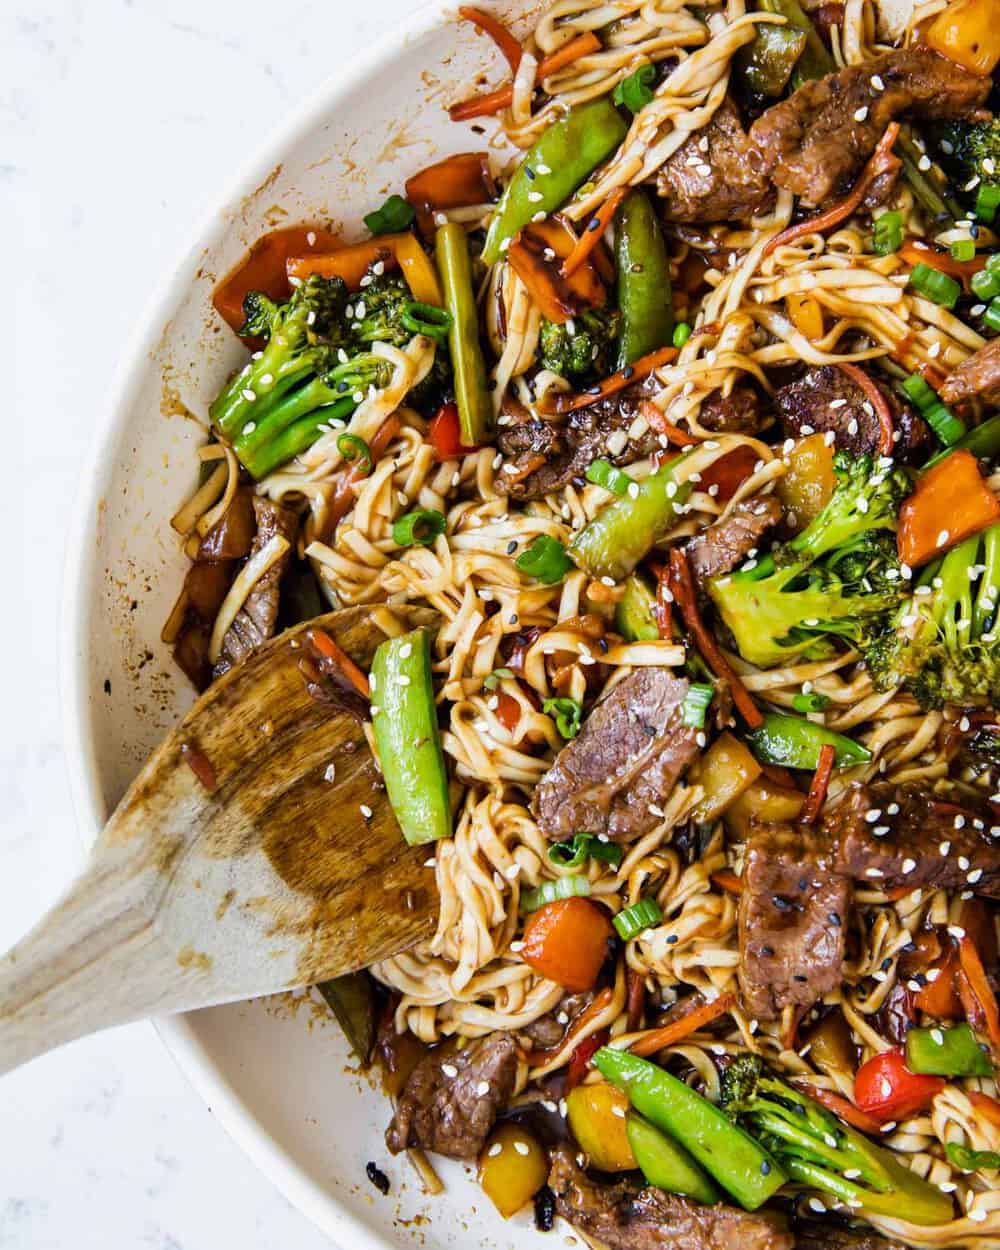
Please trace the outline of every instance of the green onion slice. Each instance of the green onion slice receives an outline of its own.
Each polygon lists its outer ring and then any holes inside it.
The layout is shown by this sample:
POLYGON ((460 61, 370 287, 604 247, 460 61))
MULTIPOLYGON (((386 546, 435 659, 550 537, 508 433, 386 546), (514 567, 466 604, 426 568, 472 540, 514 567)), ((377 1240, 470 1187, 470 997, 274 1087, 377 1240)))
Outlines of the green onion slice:
POLYGON ((957 1143, 952 1142, 946 1144, 946 1153, 950 1161, 961 1170, 970 1172, 981 1169, 993 1169, 1000 1168, 1000 1153, 987 1150, 975 1150, 957 1143))
POLYGON ((672 337, 672 342, 673 346, 679 349, 686 343, 691 336, 692 332, 692 328, 689 323, 681 321, 675 325, 672 337))
POLYGON ((576 737, 579 732, 582 716, 582 704, 576 700, 566 697, 554 697, 544 700, 543 705, 543 712, 553 717, 558 731, 563 738, 568 740, 576 737))
POLYGON ((920 261, 912 270, 909 277, 909 283, 917 292, 939 305, 950 309, 954 307, 961 294, 961 284, 956 280, 920 261))
POLYGON ((515 564, 519 570, 546 584, 554 584, 562 580, 574 565, 562 543, 546 534, 541 534, 536 537, 525 551, 516 559, 515 564))
POLYGON ((887 211, 879 216, 874 222, 873 233, 873 248, 876 253, 884 256, 896 252, 901 246, 903 241, 902 214, 897 211, 887 211))
POLYGON ((588 467, 585 474, 587 480, 602 487, 620 497, 624 497, 635 480, 629 474, 618 468, 608 461, 600 458, 593 461, 588 467))
POLYGON ((445 342, 452 324, 451 314, 446 310, 429 304, 417 301, 410 301, 403 305, 400 315, 401 324, 412 333, 425 335, 441 345, 445 342))
POLYGON ((981 299, 987 301, 992 299, 1000 294, 1000 275, 987 267, 973 274, 970 280, 970 285, 973 293, 981 299))
POLYGON ((800 692, 793 697, 792 704, 794 711, 804 714, 823 711, 830 702, 829 697, 817 692, 804 693, 800 692))
POLYGON ((950 245, 950 253, 953 258, 962 262, 973 260, 976 254, 976 246, 975 241, 971 238, 964 238, 953 241, 950 245))
POLYGON ((532 912, 550 903, 576 896, 585 897, 591 894, 589 878, 573 875, 543 882, 537 887, 521 894, 520 909, 524 912, 532 912))
POLYGON ((1000 184, 990 183, 980 185, 977 194, 975 209, 977 219, 987 224, 992 224, 995 220, 1000 203, 1000 184))
POLYGON ((624 107, 634 114, 639 112, 642 108, 653 100, 655 94, 652 88, 656 78, 656 68, 651 64, 644 64, 617 84, 613 93, 613 103, 624 107))
POLYGON ((588 833, 579 833, 574 836, 572 843, 566 842, 555 843, 549 848, 548 855, 551 862, 562 868, 577 868, 590 858, 617 866, 621 862, 623 855, 622 847, 612 842, 604 841, 588 833))
POLYGON ((398 518, 394 523, 392 530, 393 541, 397 546, 408 547, 415 545, 428 546, 432 545, 438 536, 444 533, 446 526, 446 518, 440 511, 421 509, 416 509, 398 518))
POLYGON ((982 319, 990 328, 1000 331, 1000 297, 992 300, 988 307, 982 315, 982 319))
POLYGON ((392 194, 387 198, 379 209, 365 215, 363 219, 368 230, 374 235, 399 232, 408 228, 415 219, 414 209, 405 199, 397 194, 392 194))
POLYGON ((485 677, 483 684, 485 689, 491 691, 495 690, 499 685, 502 680, 513 678, 515 675, 511 669, 505 667, 501 667, 494 670, 485 677))
POLYGON ((355 473, 359 476, 366 476, 371 472, 373 465, 370 449, 366 441, 358 436, 350 433, 343 433, 338 437, 336 446, 338 451, 346 460, 354 463, 355 473))
POLYGON ((627 942, 647 929, 659 924, 663 918, 662 910, 656 899, 646 898, 624 909, 613 918, 613 925, 621 938, 627 942))
POLYGON ((713 685, 695 683, 690 686, 682 704, 682 724, 687 727, 704 728, 707 710, 714 693, 713 685))

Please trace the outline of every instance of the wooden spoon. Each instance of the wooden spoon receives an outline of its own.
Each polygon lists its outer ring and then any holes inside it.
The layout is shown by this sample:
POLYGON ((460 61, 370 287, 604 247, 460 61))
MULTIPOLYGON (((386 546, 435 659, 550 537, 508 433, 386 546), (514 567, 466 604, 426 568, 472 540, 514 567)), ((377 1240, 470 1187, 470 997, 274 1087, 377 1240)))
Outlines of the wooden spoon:
MULTIPOLYGON (((406 949, 433 930, 438 902, 430 848, 407 846, 387 801, 360 720, 312 698, 300 668, 307 629, 321 627, 365 670, 384 635, 370 624, 368 608, 353 608, 326 615, 282 634, 211 686, 149 759, 103 830, 83 873, 41 923, 0 961, 0 1073, 77 1037, 145 1016, 178 1012, 307 985, 348 972, 406 949)), ((437 616, 426 609, 396 610, 404 627, 433 626, 437 616)))

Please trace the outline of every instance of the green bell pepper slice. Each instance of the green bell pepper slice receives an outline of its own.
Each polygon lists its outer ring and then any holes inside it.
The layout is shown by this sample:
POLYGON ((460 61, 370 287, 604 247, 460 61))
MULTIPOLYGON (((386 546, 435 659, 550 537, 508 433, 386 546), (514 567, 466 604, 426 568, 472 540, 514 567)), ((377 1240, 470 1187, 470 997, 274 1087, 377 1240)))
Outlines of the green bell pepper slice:
POLYGON ((762 23, 757 26, 754 40, 739 50, 736 59, 737 68, 748 90, 754 95, 772 98, 782 95, 807 44, 807 33, 790 25, 780 26, 769 23, 762 23))
POLYGON ((835 71, 837 67, 811 19, 797 0, 761 0, 761 7, 764 11, 783 16, 788 20, 785 28, 805 34, 805 44, 792 71, 791 80, 793 88, 797 88, 807 81, 821 78, 835 71))
POLYGON ((593 1062, 605 1078, 626 1092, 635 1110, 685 1148, 706 1171, 746 1209, 755 1210, 768 1200, 787 1181, 787 1175, 768 1151, 731 1120, 716 1105, 664 1070, 644 1059, 621 1050, 603 1046, 595 1055, 593 1062))
POLYGON ((979 1042, 968 1024, 964 1023, 950 1028, 910 1028, 906 1038, 906 1067, 914 1073, 949 1077, 972 1076, 993 1076, 993 1066, 988 1053, 979 1042))
POLYGON ((721 1194, 703 1170, 685 1149, 635 1112, 629 1112, 626 1117, 626 1135, 640 1169, 649 1184, 670 1193, 686 1196, 706 1205, 721 1201, 721 1194))
POLYGON ((654 611, 655 595, 642 575, 634 572, 626 579, 624 593, 615 607, 615 629, 628 642, 659 640, 660 634, 654 611))
POLYGON ((627 133, 627 124, 608 97, 600 97, 573 108, 560 120, 547 127, 529 150, 508 184, 492 216, 482 254, 485 263, 492 264, 499 260, 506 244, 539 212, 549 214, 560 208, 587 179, 594 169, 618 147, 627 133))
POLYGON ((372 725, 389 801, 407 843, 420 844, 451 836, 452 817, 447 770, 441 743, 432 681, 429 633, 419 629, 385 641, 377 648, 370 671, 372 725))
POLYGON ((621 316, 616 369, 620 370, 652 351, 671 342, 674 322, 669 257, 657 217, 647 193, 633 188, 625 197, 615 214, 615 254, 617 281, 617 301, 621 316))
POLYGON ((870 752, 860 743, 806 719, 786 713, 766 712, 761 727, 747 734, 747 740, 757 758, 765 763, 796 769, 814 771, 818 765, 821 748, 826 744, 835 747, 834 767, 847 768, 867 762, 871 757, 870 752))

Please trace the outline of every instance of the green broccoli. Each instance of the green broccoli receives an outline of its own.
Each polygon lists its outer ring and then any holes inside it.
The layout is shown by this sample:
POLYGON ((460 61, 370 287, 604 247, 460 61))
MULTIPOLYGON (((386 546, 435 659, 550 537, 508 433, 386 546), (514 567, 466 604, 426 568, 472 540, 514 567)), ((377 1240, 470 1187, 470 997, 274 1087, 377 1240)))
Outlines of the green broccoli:
POLYGON ((961 197, 974 203, 981 188, 985 186, 1000 187, 1000 116, 987 121, 973 123, 958 121, 941 122, 933 128, 933 137, 941 157, 941 163, 952 178, 961 197))
POLYGON ((899 1217, 901 1213, 914 1224, 929 1225, 944 1223, 953 1217, 952 1198, 902 1165, 889 1151, 876 1144, 792 1086, 768 1074, 759 1055, 741 1054, 723 1070, 721 1085, 722 1106, 730 1117, 755 1138, 778 1162, 793 1180, 831 1195, 858 1213, 899 1217))
POLYGON ((827 504, 805 529, 761 559, 747 562, 738 572, 710 579, 707 589, 743 658, 760 667, 773 667, 806 653, 815 658, 830 653, 826 635, 834 635, 861 647, 880 634, 886 617, 902 599, 904 583, 893 540, 899 505, 910 489, 905 473, 883 458, 876 465, 870 455, 854 457, 842 452, 835 455, 836 488, 827 504))
POLYGON ((611 372, 621 319, 619 311, 611 309, 597 309, 583 312, 564 324, 556 324, 542 317, 540 329, 540 353, 542 366, 565 378, 576 380, 604 376, 611 372))
POLYGON ((984 705, 1000 702, 1000 649, 997 608, 1000 592, 1000 523, 963 541, 924 571, 911 595, 894 615, 886 631, 867 648, 865 660, 877 688, 888 691, 901 683, 924 708, 937 708, 947 703, 984 705))

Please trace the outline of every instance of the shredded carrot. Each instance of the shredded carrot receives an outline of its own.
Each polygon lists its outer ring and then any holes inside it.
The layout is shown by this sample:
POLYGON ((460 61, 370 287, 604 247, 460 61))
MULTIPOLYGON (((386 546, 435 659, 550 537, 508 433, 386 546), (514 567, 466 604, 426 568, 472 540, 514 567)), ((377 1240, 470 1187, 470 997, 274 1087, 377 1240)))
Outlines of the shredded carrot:
POLYGON ((902 260, 912 266, 922 263, 943 273, 961 280, 967 292, 970 288, 971 277, 985 267, 988 255, 984 250, 971 260, 960 261, 951 256, 950 252, 940 250, 913 238, 904 241, 896 254, 902 260))
MULTIPOLYGON (((601 42, 591 31, 575 37, 540 62, 536 71, 535 83, 541 82, 547 77, 584 56, 601 49, 601 42)), ((449 114, 452 121, 468 120, 481 116, 492 116, 511 106, 513 99, 513 84, 508 84, 497 89, 471 98, 450 107, 449 114)))
POLYGON ((359 667, 325 631, 313 627, 307 633, 307 639, 321 656, 334 662, 353 687, 365 698, 370 698, 370 689, 368 676, 359 667))
POLYGON ((613 987, 607 986, 598 993, 590 1004, 572 1023, 564 1036, 556 1046, 542 1050, 529 1052, 525 1060, 530 1067, 544 1066, 554 1059, 585 1030, 590 1023, 610 1006, 613 1000, 613 987))
POLYGON ((959 943, 959 954, 962 971, 967 979, 972 993, 982 1010, 988 1035, 994 1051, 1000 1053, 1000 1010, 977 948, 969 937, 965 935, 959 943))
POLYGON ((835 759, 835 747, 828 743, 820 748, 818 764, 807 796, 799 817, 800 822, 806 825, 816 823, 825 801, 835 759))
POLYGON ((977 1091, 967 1091, 966 1095, 973 1107, 996 1127, 1000 1128, 1000 1102, 991 1096, 977 1091))
POLYGON ((651 400, 643 400, 640 405, 640 410, 650 427, 659 434, 663 435, 672 445, 684 447, 697 445, 697 439, 668 420, 663 412, 651 400))
POLYGON ((642 974, 629 967, 626 974, 627 990, 627 1028, 629 1032, 634 1032, 640 1029, 642 1022, 645 999, 645 979, 642 974))
POLYGON ((899 133, 899 123, 893 122, 887 128, 851 192, 841 200, 814 217, 792 225, 771 238, 766 245, 763 252, 765 258, 778 247, 789 244, 808 234, 825 232, 835 227, 855 212, 877 178, 898 169, 901 162, 892 152, 892 147, 899 133))
POLYGON ((675 547, 670 553, 670 587, 677 605, 698 649, 717 677, 728 682, 735 707, 752 730, 763 725, 763 717, 746 688, 725 657, 700 615, 695 588, 686 553, 675 547))
POLYGON ((461 18, 474 24, 490 37, 507 61, 512 72, 516 74, 523 54, 523 49, 520 43, 499 19, 490 13, 472 6, 460 6, 458 11, 461 18))
POLYGON ((736 994, 729 993, 721 995, 713 1001, 703 1003, 680 1018, 647 1033, 629 1047, 630 1052, 641 1057, 646 1057, 683 1040, 695 1032, 733 1009, 736 1004, 736 994))
POLYGON ((854 1127, 867 1134, 880 1135, 882 1131, 882 1123, 855 1106, 852 1102, 830 1090, 820 1088, 804 1083, 797 1083, 798 1089, 854 1127))
POLYGON ((562 274, 568 278, 587 258, 601 240, 617 209, 627 192, 628 187, 619 187, 614 191, 590 219, 576 243, 569 257, 562 263, 562 274))
POLYGON ((921 565, 967 538, 1000 521, 1000 502, 982 477, 976 457, 967 448, 952 451, 919 478, 915 489, 900 508, 897 542, 900 561, 912 567, 921 565))
POLYGON ((565 393, 553 397, 551 411, 558 414, 569 413, 589 406, 628 387, 676 358, 677 350, 671 346, 659 349, 643 357, 582 393, 565 393))
POLYGON ((862 389, 878 417, 880 432, 878 451, 881 456, 891 456, 894 448, 894 430, 891 410, 883 392, 874 380, 862 369, 851 363, 838 362, 838 368, 859 387, 862 389))
POLYGON ((710 881, 719 888, 730 894, 739 897, 743 891, 742 878, 732 871, 727 869, 710 874, 710 881))
POLYGON ((546 457, 539 453, 530 456, 520 468, 513 474, 505 474, 506 481, 506 485, 509 485, 520 482, 547 463, 546 457))

